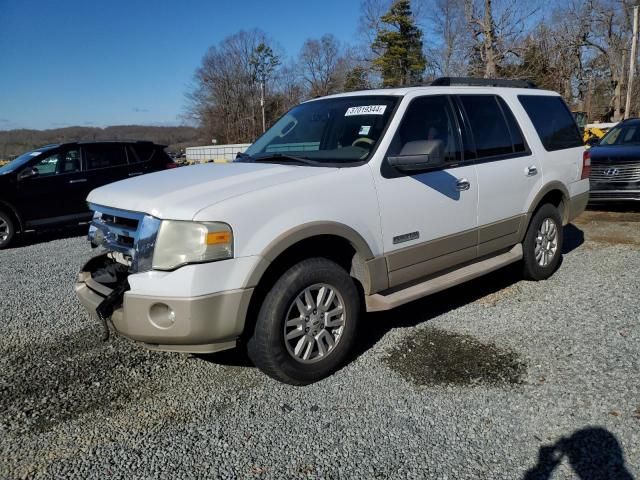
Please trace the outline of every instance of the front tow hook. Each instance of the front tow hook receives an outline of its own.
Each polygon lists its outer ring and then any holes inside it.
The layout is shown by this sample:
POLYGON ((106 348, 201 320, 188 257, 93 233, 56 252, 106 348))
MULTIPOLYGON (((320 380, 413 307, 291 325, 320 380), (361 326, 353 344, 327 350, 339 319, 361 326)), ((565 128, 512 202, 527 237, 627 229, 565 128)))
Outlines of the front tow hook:
POLYGON ((130 289, 128 281, 124 280, 100 303, 96 309, 96 313, 102 324, 103 330, 101 338, 102 341, 106 341, 109 339, 110 333, 107 321, 112 317, 114 310, 122 305, 124 293, 130 289))

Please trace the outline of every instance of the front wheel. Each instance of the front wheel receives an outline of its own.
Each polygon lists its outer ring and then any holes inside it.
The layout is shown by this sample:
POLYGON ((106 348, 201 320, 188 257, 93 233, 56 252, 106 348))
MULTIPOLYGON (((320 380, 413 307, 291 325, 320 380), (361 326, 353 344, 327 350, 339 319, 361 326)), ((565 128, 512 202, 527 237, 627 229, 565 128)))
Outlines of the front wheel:
POLYGON ((0 249, 2 249, 9 246, 13 239, 15 235, 15 227, 13 222, 10 216, 4 212, 0 210, 0 249))
POLYGON ((359 294, 353 280, 343 268, 328 259, 312 258, 300 262, 285 272, 268 292, 260 309, 254 331, 247 344, 248 354, 255 365, 272 378, 294 385, 305 385, 319 380, 333 373, 345 360, 354 341, 360 310, 359 294))
POLYGON ((557 268, 560 262, 563 239, 563 232, 562 221, 558 209, 550 204, 545 204, 538 209, 532 218, 523 243, 523 271, 525 277, 532 280, 543 280, 549 278, 557 268))

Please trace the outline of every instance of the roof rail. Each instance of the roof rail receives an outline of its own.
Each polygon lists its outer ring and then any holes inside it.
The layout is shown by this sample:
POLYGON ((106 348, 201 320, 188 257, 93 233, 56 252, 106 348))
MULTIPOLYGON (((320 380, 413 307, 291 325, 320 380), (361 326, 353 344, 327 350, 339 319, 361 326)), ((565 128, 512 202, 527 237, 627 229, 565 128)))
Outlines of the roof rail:
POLYGON ((480 78, 468 77, 441 77, 434 80, 429 84, 432 86, 484 86, 499 87, 522 88, 527 88, 536 89, 537 87, 535 83, 529 80, 519 79, 512 80, 508 79, 480 78))

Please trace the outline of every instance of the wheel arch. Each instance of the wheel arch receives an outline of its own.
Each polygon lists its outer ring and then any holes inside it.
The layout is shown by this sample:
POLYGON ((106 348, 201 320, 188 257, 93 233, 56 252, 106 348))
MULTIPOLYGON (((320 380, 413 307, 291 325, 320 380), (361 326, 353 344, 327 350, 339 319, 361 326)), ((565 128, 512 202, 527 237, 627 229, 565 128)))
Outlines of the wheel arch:
POLYGON ((24 227, 21 217, 16 208, 11 204, 5 201, 0 200, 0 210, 5 212, 9 214, 15 222, 16 233, 20 233, 23 231, 24 227))
POLYGON ((261 303, 269 288, 285 271, 296 263, 306 258, 321 257, 334 261, 345 269, 355 281, 364 303, 364 296, 388 288, 388 274, 384 257, 375 257, 369 245, 359 233, 349 226, 334 222, 312 222, 292 229, 280 235, 265 248, 261 255, 263 259, 250 274, 246 286, 254 288, 248 308, 244 330, 245 334, 252 331, 261 303))
POLYGON ((531 203, 528 212, 529 219, 531 219, 533 215, 540 206, 549 203, 555 206, 559 210, 563 225, 567 224, 569 220, 569 201, 570 197, 569 192, 565 185, 558 181, 552 181, 542 187, 538 192, 531 203))

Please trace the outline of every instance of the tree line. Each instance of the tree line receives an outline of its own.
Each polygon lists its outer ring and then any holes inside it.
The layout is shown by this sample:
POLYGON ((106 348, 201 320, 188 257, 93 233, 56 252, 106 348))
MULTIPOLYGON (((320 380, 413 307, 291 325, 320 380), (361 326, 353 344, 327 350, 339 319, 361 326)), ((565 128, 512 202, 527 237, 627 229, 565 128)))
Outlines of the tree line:
MULTIPOLYGON (((219 144, 252 142, 267 127, 294 105, 306 99, 342 92, 370 88, 407 86, 425 83, 438 76, 470 76, 490 78, 526 78, 543 88, 558 91, 575 111, 585 111, 590 121, 620 120, 623 116, 628 82, 633 8, 640 0, 564 0, 553 2, 537 0, 361 0, 359 26, 354 44, 343 44, 331 33, 305 41, 296 55, 287 56, 274 38, 258 29, 240 31, 208 49, 194 75, 193 85, 187 93, 188 115, 202 128, 204 138, 215 138, 219 144)), ((640 107, 640 82, 635 81, 630 112, 637 117, 640 107)))
POLYGON ((162 126, 123 125, 103 128, 93 127, 82 127, 78 126, 44 130, 20 129, 5 131, 0 131, 0 160, 8 160, 25 152, 47 144, 80 141, 133 140, 145 140, 164 145, 169 145, 168 150, 178 153, 183 148, 204 142, 199 129, 187 126, 168 127, 162 126))

